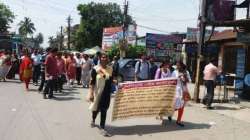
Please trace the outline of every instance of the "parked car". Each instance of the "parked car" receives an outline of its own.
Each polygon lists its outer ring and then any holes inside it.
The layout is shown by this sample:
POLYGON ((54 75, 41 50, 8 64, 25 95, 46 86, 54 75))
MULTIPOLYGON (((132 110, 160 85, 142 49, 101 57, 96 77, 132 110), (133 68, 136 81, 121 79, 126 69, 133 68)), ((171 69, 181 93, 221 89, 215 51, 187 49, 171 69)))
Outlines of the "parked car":
POLYGON ((135 65, 138 60, 139 59, 123 59, 118 61, 119 63, 118 81, 120 82, 125 81, 134 81, 135 73, 135 65))
MULTIPOLYGON (((123 59, 118 61, 119 65, 118 80, 118 82, 129 81, 134 81, 135 79, 135 66, 137 61, 139 61, 139 59, 123 59)), ((155 62, 155 63, 159 68, 161 64, 161 62, 155 62)))

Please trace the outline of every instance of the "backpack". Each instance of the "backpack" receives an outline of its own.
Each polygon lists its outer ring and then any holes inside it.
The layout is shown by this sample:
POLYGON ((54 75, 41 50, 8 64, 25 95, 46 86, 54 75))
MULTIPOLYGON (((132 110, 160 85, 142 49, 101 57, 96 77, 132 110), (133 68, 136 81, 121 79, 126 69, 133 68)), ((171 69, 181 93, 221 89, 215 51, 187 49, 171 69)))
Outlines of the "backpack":
MULTIPOLYGON (((150 79, 150 67, 149 62, 147 62, 148 68, 148 75, 150 79)), ((141 65, 141 61, 139 61, 138 69, 138 73, 140 73, 141 65)))

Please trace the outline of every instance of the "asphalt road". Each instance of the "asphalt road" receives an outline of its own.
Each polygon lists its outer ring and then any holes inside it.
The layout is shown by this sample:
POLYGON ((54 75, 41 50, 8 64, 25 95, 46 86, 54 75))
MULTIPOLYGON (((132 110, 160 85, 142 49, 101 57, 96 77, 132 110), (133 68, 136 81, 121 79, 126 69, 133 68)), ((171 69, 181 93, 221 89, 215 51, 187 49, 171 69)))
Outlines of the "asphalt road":
POLYGON ((27 92, 24 89, 24 85, 17 81, 12 81, 10 82, 0 82, 0 140, 100 140, 104 139, 121 140, 172 140, 176 140, 180 139, 191 140, 248 140, 250 136, 250 121, 244 121, 244 119, 239 119, 231 116, 239 110, 228 107, 220 108, 214 111, 207 110, 200 105, 190 104, 185 108, 184 117, 185 128, 181 128, 175 125, 175 121, 168 123, 166 127, 161 126, 161 122, 153 118, 132 119, 128 120, 111 122, 110 117, 111 119, 112 104, 108 112, 107 129, 112 135, 112 137, 106 138, 100 135, 98 128, 90 128, 91 113, 88 109, 88 104, 85 100, 85 96, 88 90, 81 88, 70 89, 66 87, 63 93, 55 93, 56 99, 42 99, 42 95, 38 93, 35 86, 31 85, 31 91, 27 92), (226 113, 219 113, 222 111, 226 111, 230 110, 226 113))

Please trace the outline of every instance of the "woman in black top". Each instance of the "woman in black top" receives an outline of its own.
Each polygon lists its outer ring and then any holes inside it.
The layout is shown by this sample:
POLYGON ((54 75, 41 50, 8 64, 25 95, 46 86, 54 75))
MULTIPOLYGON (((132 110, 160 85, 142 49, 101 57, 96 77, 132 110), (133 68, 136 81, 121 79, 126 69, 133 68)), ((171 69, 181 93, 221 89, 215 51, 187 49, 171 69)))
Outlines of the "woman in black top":
POLYGON ((110 103, 111 91, 111 87, 113 79, 112 72, 112 67, 108 66, 108 58, 106 54, 101 54, 100 60, 100 64, 96 66, 92 69, 91 75, 91 79, 90 84, 89 93, 93 98, 89 99, 91 100, 91 104, 90 108, 92 111, 92 118, 91 127, 95 127, 95 120, 99 112, 101 112, 101 121, 100 119, 101 134, 104 136, 111 136, 104 130, 105 128, 105 124, 107 111, 109 107, 110 103))

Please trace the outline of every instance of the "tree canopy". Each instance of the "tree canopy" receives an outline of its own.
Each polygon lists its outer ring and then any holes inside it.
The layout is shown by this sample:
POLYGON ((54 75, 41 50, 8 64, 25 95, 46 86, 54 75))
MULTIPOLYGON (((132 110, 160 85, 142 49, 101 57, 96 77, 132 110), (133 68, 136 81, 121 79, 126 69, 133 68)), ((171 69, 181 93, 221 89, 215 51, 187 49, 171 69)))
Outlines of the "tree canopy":
MULTIPOLYGON (((121 10, 120 6, 115 3, 109 3, 107 4, 97 3, 92 2, 88 4, 79 4, 77 8, 81 17, 80 25, 78 30, 74 33, 73 34, 74 38, 73 43, 78 50, 81 50, 85 48, 89 48, 95 46, 101 46, 102 40, 102 36, 103 28, 106 27, 122 26, 123 20, 123 14, 121 10)), ((132 19, 131 16, 128 16, 127 21, 128 23, 132 23, 132 19)))
POLYGON ((35 46, 36 47, 40 47, 41 43, 42 44, 44 40, 43 34, 42 33, 38 33, 34 39, 33 39, 35 46))
POLYGON ((28 34, 32 35, 36 30, 36 29, 33 22, 32 22, 30 18, 26 17, 25 17, 23 21, 20 21, 19 26, 20 26, 19 29, 19 34, 22 35, 22 36, 27 38, 27 35, 30 35, 28 34))
POLYGON ((9 24, 13 22, 14 16, 13 12, 8 8, 10 7, 8 7, 2 3, 0 3, 0 32, 6 32, 8 30, 9 26, 9 24))

